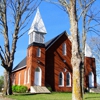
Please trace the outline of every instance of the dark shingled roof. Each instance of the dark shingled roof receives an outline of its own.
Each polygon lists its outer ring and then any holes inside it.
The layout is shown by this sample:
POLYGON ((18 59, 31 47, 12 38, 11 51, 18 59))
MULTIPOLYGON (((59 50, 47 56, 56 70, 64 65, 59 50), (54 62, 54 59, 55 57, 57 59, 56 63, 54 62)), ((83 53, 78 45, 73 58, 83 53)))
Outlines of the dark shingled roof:
POLYGON ((65 30, 64 32, 60 34, 54 38, 45 43, 46 50, 50 48, 63 34, 64 34, 68 35, 67 34, 65 30))
POLYGON ((25 67, 26 67, 26 56, 16 67, 11 71, 14 72, 25 67))
MULTIPOLYGON (((45 43, 45 46, 40 44, 37 46, 42 46, 46 48, 46 50, 50 48, 63 34, 64 34, 68 35, 67 34, 65 30, 64 32, 60 34, 54 38, 45 43)), ((13 70, 12 72, 14 72, 21 69, 26 67, 26 56, 13 70)), ((33 43, 28 46, 37 45, 36 43, 35 43, 33 43)))

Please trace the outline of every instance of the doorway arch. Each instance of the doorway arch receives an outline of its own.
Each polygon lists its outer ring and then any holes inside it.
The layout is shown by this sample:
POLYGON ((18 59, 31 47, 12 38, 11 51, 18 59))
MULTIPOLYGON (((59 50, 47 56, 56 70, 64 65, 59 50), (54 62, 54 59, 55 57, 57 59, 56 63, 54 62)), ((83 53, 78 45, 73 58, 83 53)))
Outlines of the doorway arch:
POLYGON ((40 67, 37 67, 35 70, 34 83, 34 85, 39 86, 41 86, 41 84, 42 72, 40 67))

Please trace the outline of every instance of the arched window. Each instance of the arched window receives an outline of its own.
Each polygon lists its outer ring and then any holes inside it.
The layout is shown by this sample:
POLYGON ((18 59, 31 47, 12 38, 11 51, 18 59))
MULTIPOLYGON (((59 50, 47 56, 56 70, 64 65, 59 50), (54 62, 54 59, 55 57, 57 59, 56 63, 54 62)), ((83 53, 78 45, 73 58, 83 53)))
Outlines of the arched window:
POLYGON ((40 68, 38 66, 35 71, 38 72, 40 72, 40 68))
POLYGON ((64 77, 63 72, 60 72, 59 77, 59 86, 64 86, 64 77))
POLYGON ((28 70, 28 78, 27 83, 29 83, 30 79, 30 67, 28 70))
POLYGON ((37 57, 41 57, 41 49, 39 47, 37 50, 37 57))
POLYGON ((39 86, 41 86, 42 78, 42 71, 40 67, 37 67, 35 70, 35 74, 34 77, 35 75, 34 80, 34 85, 39 86))
POLYGON ((67 86, 71 86, 71 74, 68 72, 66 76, 67 80, 66 78, 66 84, 67 86))
POLYGON ((63 46, 63 55, 66 55, 66 43, 64 43, 63 46))

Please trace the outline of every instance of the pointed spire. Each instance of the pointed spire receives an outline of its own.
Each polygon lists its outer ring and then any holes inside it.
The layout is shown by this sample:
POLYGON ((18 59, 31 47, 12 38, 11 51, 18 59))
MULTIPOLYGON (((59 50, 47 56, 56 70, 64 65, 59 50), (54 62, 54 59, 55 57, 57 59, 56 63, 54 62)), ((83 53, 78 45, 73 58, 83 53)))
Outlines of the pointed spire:
POLYGON ((35 17, 33 21, 30 29, 28 34, 32 33, 33 32, 37 32, 45 34, 47 33, 46 29, 41 16, 39 10, 39 8, 37 8, 37 11, 35 17))

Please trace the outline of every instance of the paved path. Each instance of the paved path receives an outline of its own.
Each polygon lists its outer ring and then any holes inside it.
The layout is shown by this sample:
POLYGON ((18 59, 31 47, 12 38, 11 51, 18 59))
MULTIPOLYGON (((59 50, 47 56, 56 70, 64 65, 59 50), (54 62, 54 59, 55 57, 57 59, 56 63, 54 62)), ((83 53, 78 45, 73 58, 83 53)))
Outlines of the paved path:
POLYGON ((4 97, 3 98, 1 91, 0 94, 0 100, 12 100, 12 99, 4 97))
POLYGON ((0 95, 0 100, 12 100, 12 99, 4 97, 1 97, 0 95))

